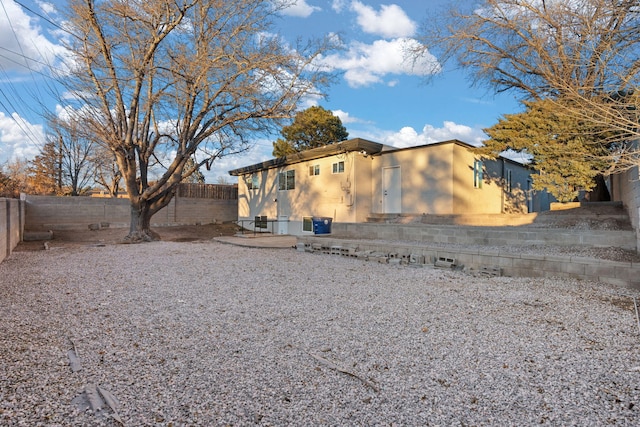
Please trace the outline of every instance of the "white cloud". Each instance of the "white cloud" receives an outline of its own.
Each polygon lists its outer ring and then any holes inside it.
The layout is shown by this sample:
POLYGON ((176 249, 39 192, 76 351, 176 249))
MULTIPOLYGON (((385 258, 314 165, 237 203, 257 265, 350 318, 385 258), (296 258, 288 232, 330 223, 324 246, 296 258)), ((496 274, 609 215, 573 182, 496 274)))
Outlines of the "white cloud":
POLYGON ((419 133, 412 127, 408 126, 396 131, 373 130, 358 134, 362 137, 373 141, 400 148, 431 144, 448 140, 455 139, 477 146, 481 145, 482 141, 486 140, 486 136, 481 128, 475 128, 449 121, 445 121, 441 127, 436 127, 430 124, 426 124, 419 133))
POLYGON ((350 9, 357 14, 357 21, 360 26, 365 32, 381 36, 387 38, 410 37, 415 34, 417 27, 416 23, 409 18, 402 8, 395 4, 387 5, 381 5, 379 12, 361 2, 356 0, 351 2, 350 9))
POLYGON ((40 9, 47 15, 51 15, 56 13, 56 9, 53 3, 43 1, 39 1, 35 0, 40 9))
POLYGON ((361 123, 364 121, 360 119, 352 116, 349 113, 342 110, 333 110, 332 112, 335 116, 339 117, 343 125, 353 123, 361 123))
POLYGON ((282 10, 283 15, 298 17, 306 18, 316 11, 320 11, 321 9, 320 7, 308 5, 307 0, 295 0, 291 5, 282 10))
MULTIPOLYGON (((322 64, 333 69, 345 71, 345 78, 351 87, 361 87, 383 82, 385 76, 389 74, 398 75, 410 75, 425 76, 438 73, 441 69, 440 65, 435 57, 427 52, 414 61, 406 53, 419 47, 419 42, 413 39, 398 38, 393 40, 377 40, 372 45, 359 42, 353 42, 345 53, 338 53, 322 58, 322 64)), ((387 84, 394 86, 398 82, 393 80, 387 84)))
POLYGON ((18 160, 30 160, 38 154, 41 146, 44 142, 44 133, 42 125, 35 125, 26 121, 16 113, 9 117, 0 111, 0 163, 18 160))
POLYGON ((229 175, 228 171, 260 163, 273 158, 272 154, 273 148, 271 140, 262 139, 257 141, 252 149, 238 154, 225 156, 215 160, 210 171, 206 171, 203 167, 201 171, 204 175, 207 183, 215 183, 220 176, 228 182, 233 183, 237 183, 237 177, 229 175))
MULTIPOLYGON (((37 25, 37 21, 24 13, 23 9, 11 0, 3 0, 3 13, 0 13, 0 68, 6 71, 14 71, 27 72, 31 70, 42 70, 48 65, 56 63, 60 57, 67 57, 67 52, 63 47, 48 40, 42 33, 42 29, 37 25)), ((50 4, 46 3, 47 10, 51 10, 50 4)))
POLYGON ((331 7, 335 12, 340 13, 346 7, 347 1, 348 0, 332 0, 332 4, 331 7))

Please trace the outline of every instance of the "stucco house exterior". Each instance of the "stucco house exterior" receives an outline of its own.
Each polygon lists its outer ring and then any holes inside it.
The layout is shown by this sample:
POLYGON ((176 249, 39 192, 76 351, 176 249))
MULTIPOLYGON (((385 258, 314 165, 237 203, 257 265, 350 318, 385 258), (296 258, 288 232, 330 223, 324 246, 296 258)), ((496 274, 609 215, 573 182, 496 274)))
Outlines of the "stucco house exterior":
POLYGON ((238 176, 238 220, 250 221, 259 216, 266 216, 271 222, 274 233, 300 235, 313 232, 313 218, 323 217, 330 218, 335 222, 365 222, 371 215, 388 214, 420 215, 425 214, 439 215, 525 213, 548 209, 531 189, 531 170, 521 164, 502 157, 495 160, 484 160, 474 153, 471 145, 455 140, 406 148, 397 148, 362 139, 356 138, 230 171, 231 176, 238 176))

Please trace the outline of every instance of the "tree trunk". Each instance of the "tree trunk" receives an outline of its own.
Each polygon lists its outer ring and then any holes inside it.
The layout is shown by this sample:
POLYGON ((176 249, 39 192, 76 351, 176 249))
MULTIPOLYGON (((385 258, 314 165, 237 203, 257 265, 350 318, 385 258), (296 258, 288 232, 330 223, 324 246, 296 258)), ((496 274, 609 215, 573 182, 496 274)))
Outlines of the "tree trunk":
POLYGON ((593 190, 589 194, 589 201, 594 202, 601 202, 610 201, 611 197, 608 189, 606 185, 606 182, 602 174, 598 174, 595 178, 596 185, 593 190))
POLYGON ((150 229, 150 220, 152 216, 148 202, 149 201, 141 200, 136 202, 131 202, 131 216, 129 233, 124 240, 130 243, 137 243, 155 241, 160 240, 160 236, 150 229))

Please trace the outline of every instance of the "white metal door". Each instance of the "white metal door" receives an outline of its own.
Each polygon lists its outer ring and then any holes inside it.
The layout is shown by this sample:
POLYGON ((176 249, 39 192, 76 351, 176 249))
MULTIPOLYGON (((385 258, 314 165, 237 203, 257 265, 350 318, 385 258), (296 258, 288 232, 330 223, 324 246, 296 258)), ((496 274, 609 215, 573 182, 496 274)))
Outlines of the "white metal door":
POLYGON ((383 213, 402 213, 401 204, 401 170, 399 166, 396 167, 382 168, 383 194, 383 213))
POLYGON ((277 234, 284 235, 288 234, 288 223, 289 217, 284 215, 280 215, 282 216, 278 216, 278 220, 277 225, 278 225, 277 230, 277 234))
POLYGON ((278 218, 282 216, 290 216, 291 206, 289 196, 290 191, 279 190, 277 194, 276 207, 276 214, 278 218))

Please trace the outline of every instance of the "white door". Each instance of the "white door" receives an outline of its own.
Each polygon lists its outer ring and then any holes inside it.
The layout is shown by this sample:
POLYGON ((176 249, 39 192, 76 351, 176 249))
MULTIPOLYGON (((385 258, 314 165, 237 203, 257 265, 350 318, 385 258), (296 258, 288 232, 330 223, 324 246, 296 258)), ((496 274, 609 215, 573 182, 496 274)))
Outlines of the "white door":
POLYGON ((280 215, 279 217, 278 215, 278 219, 277 226, 278 224, 277 230, 277 234, 284 235, 288 234, 288 223, 289 217, 284 215, 280 215))
POLYGON ((382 168, 383 196, 383 213, 402 213, 401 204, 401 170, 399 166, 396 167, 382 168))

